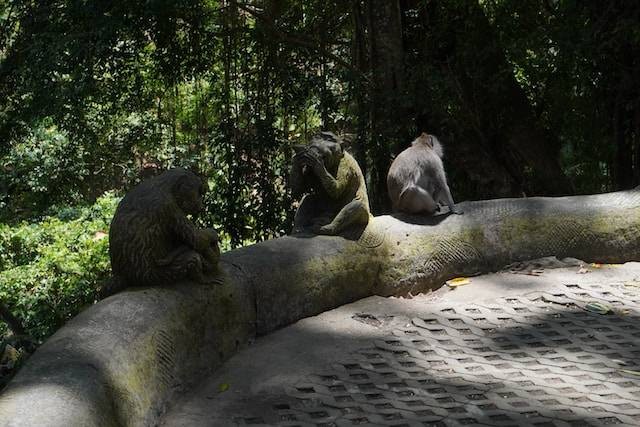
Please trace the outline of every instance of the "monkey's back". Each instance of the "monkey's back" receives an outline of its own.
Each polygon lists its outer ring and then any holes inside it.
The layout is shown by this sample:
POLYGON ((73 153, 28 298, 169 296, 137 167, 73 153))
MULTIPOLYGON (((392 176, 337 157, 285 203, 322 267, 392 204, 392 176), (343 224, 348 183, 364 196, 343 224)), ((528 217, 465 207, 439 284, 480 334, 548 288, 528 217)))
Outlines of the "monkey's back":
POLYGON ((150 183, 143 182, 127 194, 119 204, 111 224, 109 232, 109 250, 112 268, 114 275, 122 277, 131 285, 150 285, 160 278, 155 276, 158 261, 168 254, 172 246, 171 233, 172 215, 176 214, 172 209, 171 199, 160 188, 156 188, 150 183))
POLYGON ((442 162, 440 158, 433 149, 418 144, 407 148, 398 155, 391 164, 387 177, 387 185, 388 193, 393 205, 397 205, 401 194, 409 184, 417 184, 426 190, 430 193, 434 191, 433 187, 434 181, 431 175, 435 170, 442 169, 442 162))

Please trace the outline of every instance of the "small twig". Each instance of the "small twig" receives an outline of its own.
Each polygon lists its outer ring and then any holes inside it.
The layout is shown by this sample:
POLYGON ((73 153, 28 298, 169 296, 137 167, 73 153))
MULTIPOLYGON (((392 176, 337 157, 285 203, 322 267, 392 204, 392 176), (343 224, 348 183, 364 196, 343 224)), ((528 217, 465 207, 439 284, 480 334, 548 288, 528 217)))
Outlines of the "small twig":
POLYGON ((363 74, 354 65, 344 60, 320 45, 314 39, 302 36, 302 35, 285 32, 280 29, 274 24, 272 20, 265 16, 264 12, 260 12, 251 5, 239 3, 234 4, 240 9, 248 13, 264 24, 271 34, 283 42, 288 43, 313 50, 325 57, 331 59, 339 65, 359 74, 363 74))

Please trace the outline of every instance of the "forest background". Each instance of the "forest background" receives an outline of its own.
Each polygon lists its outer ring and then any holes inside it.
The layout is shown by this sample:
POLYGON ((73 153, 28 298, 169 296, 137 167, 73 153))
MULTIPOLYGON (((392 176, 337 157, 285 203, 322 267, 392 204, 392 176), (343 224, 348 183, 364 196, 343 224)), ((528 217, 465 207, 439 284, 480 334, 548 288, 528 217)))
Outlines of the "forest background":
POLYGON ((109 274, 107 227, 120 196, 148 173, 177 166, 192 167, 208 178, 210 190, 200 223, 220 230, 225 250, 288 233, 296 206, 286 187, 292 147, 321 129, 349 135, 350 148, 365 173, 374 214, 388 213, 385 179, 391 160, 423 130, 437 135, 445 146, 445 164, 455 200, 592 193, 631 188, 640 182, 640 1, 501 0, 0 0, 0 315, 37 341, 45 338, 85 306, 95 303, 100 285, 109 274))

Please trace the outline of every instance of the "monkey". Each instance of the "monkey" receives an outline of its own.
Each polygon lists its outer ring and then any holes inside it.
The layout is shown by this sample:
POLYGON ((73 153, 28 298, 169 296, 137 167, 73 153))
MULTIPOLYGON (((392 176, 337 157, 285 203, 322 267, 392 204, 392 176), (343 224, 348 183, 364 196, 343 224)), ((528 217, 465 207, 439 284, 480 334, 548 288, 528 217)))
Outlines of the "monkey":
POLYGON ((432 215, 438 210, 440 204, 447 204, 450 212, 456 214, 463 214, 461 210, 455 206, 447 181, 442 161, 443 153, 442 145, 436 137, 423 132, 420 136, 413 141, 411 146, 399 154, 392 163, 387 176, 388 193, 392 203, 392 211, 397 212, 402 212, 410 214, 422 214, 432 215))
POLYGON ((216 271, 220 253, 217 233, 212 229, 198 229, 186 215, 195 217, 203 208, 203 196, 207 190, 205 182, 193 173, 181 168, 175 168, 143 181, 126 194, 118 205, 109 230, 109 251, 113 275, 102 294, 106 296, 129 286, 160 286, 167 285, 186 279, 202 282, 208 282, 207 276, 216 271))
POLYGON ((293 232, 298 233, 309 229, 316 234, 333 235, 339 234, 351 226, 362 225, 366 226, 370 217, 370 210, 365 181, 361 170, 355 159, 343 149, 343 140, 331 132, 321 132, 313 137, 308 145, 295 145, 293 154, 290 181, 293 197, 305 194, 295 215, 293 232))

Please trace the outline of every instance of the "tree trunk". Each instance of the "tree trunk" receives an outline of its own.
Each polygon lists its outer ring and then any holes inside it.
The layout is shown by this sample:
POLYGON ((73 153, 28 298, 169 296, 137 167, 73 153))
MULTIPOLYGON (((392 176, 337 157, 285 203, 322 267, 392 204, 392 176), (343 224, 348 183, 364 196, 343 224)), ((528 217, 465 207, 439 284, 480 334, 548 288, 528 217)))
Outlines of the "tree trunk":
POLYGON ((367 32, 369 39, 369 60, 371 69, 370 106, 371 141, 368 153, 368 187, 372 209, 376 213, 388 211, 389 203, 386 193, 386 176, 391 160, 392 147, 402 145, 408 130, 406 104, 403 100, 404 96, 404 58, 402 32, 401 10, 399 0, 367 0, 367 32))
POLYGON ((613 135, 616 149, 615 153, 614 174, 615 189, 630 189, 634 181, 633 170, 633 147, 631 139, 628 137, 627 126, 627 120, 628 114, 625 107, 626 106, 621 93, 617 98, 614 110, 613 125, 613 135))
POLYGON ((558 160, 560 145, 555 137, 548 134, 539 122, 525 93, 514 77, 513 68, 508 62, 497 35, 479 4, 475 2, 430 2, 426 12, 434 22, 423 24, 425 33, 431 32, 427 41, 432 50, 424 53, 421 60, 439 64, 442 76, 450 81, 452 101, 457 103, 455 116, 448 119, 458 123, 461 129, 451 129, 458 136, 466 134, 470 137, 457 139, 456 146, 446 148, 453 156, 455 164, 471 177, 497 174, 494 180, 497 190, 509 192, 493 195, 559 195, 572 193, 572 186, 562 169, 558 160), (504 171, 510 183, 503 183, 504 171), (435 34, 433 28, 438 28, 441 34, 435 34))

